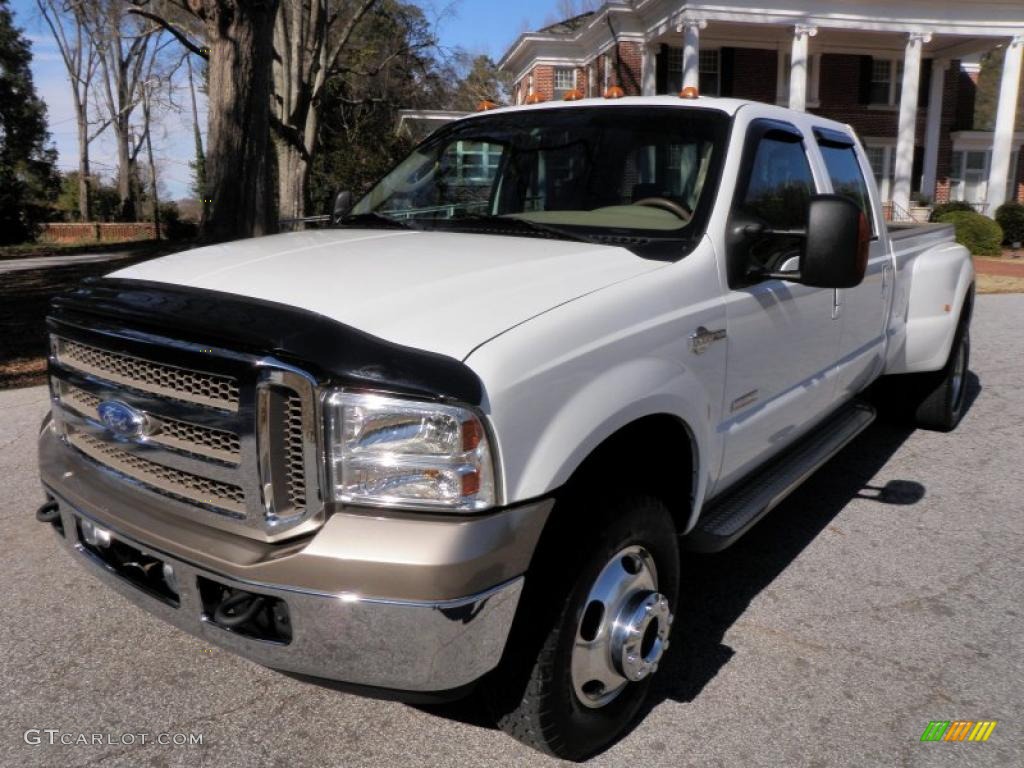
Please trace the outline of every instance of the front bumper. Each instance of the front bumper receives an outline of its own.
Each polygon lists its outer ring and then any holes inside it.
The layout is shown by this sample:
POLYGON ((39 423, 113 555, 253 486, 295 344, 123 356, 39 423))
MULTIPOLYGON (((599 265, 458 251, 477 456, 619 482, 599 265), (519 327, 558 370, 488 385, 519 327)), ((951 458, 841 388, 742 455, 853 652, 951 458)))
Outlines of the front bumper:
POLYGON ((362 686, 423 693, 451 691, 474 682, 498 665, 516 612, 525 570, 552 503, 545 501, 476 518, 430 520, 418 515, 387 517, 342 511, 330 517, 317 534, 298 543, 269 545, 231 539, 168 512, 163 500, 109 473, 64 444, 50 428, 40 434, 40 465, 45 490, 59 505, 64 544, 78 562, 137 605, 208 642, 274 669, 362 686), (199 588, 200 579, 280 600, 287 604, 293 633, 288 643, 254 639, 221 627, 205 611, 199 588), (79 539, 79 522, 84 519, 105 527, 119 540, 174 567, 180 589, 177 607, 140 589, 101 560, 79 539))

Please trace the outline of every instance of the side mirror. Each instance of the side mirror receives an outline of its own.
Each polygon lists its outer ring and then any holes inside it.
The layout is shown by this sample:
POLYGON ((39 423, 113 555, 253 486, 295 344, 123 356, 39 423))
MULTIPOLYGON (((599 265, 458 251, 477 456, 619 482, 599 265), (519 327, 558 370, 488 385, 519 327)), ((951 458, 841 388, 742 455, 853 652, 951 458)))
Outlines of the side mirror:
POLYGON ((761 280, 778 279, 820 288, 853 288, 862 282, 866 271, 871 233, 867 219, 859 207, 848 198, 837 195, 817 195, 810 199, 807 218, 807 230, 773 230, 758 220, 742 218, 736 221, 732 231, 734 242, 741 244, 751 238, 766 237, 802 238, 804 242, 797 269, 791 269, 794 260, 788 260, 781 271, 771 271, 755 267, 747 269, 746 276, 761 280))
POLYGON ((798 281, 809 286, 823 288, 851 288, 860 284, 865 276, 871 234, 867 219, 859 207, 848 198, 836 195, 820 195, 812 198, 809 205, 807 236, 801 256, 798 281))
POLYGON ((332 214, 332 218, 335 224, 342 219, 348 214, 352 207, 352 192, 345 190, 338 193, 335 199, 332 214))

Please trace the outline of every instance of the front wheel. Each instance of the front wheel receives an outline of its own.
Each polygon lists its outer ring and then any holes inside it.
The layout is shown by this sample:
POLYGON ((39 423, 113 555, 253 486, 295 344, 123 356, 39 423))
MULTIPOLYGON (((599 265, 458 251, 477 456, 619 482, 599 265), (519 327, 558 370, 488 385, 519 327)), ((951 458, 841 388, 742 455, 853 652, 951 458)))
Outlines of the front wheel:
POLYGON ((489 689, 489 697, 498 725, 513 737, 547 754, 578 761, 603 750, 628 730, 646 698, 652 678, 669 646, 669 634, 678 595, 679 559, 675 528, 665 504, 647 497, 622 501, 582 518, 590 530, 576 530, 571 534, 578 541, 562 541, 564 547, 553 548, 565 558, 561 564, 551 562, 526 578, 542 578, 559 570, 571 576, 565 580, 569 595, 550 584, 523 596, 535 603, 522 606, 519 620, 534 624, 539 617, 549 616, 548 626, 540 628, 540 650, 533 658, 525 632, 513 632, 506 660, 489 689), (547 612, 536 603, 550 599, 552 591, 562 594, 560 608, 547 612))

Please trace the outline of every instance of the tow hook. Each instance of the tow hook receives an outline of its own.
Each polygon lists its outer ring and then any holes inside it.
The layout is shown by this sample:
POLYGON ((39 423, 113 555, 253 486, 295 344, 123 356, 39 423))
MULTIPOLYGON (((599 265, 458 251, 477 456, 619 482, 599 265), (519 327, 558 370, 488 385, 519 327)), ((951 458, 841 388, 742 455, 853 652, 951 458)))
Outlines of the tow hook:
POLYGON ((36 512, 36 518, 39 522, 52 524, 57 523, 60 519, 60 514, 58 502, 50 500, 40 506, 36 512))
POLYGON ((254 593, 235 587, 230 587, 201 576, 197 579, 204 611, 212 624, 241 635, 255 639, 286 644, 292 641, 292 631, 288 607, 284 600, 275 596, 254 593))

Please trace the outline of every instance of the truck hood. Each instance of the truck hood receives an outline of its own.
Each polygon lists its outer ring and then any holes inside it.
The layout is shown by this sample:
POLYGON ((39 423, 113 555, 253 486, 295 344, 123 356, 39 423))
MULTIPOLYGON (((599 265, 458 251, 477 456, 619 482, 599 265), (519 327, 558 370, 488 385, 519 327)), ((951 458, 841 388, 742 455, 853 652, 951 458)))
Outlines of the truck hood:
POLYGON ((120 270, 111 277, 150 281, 225 292, 292 306, 314 312, 392 342, 464 360, 476 347, 514 326, 559 305, 612 284, 666 266, 663 262, 645 260, 622 248, 548 239, 474 234, 360 229, 308 231, 234 242, 185 251, 120 270))

